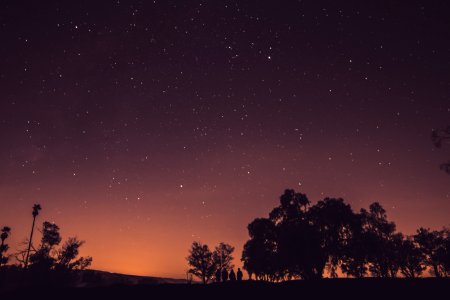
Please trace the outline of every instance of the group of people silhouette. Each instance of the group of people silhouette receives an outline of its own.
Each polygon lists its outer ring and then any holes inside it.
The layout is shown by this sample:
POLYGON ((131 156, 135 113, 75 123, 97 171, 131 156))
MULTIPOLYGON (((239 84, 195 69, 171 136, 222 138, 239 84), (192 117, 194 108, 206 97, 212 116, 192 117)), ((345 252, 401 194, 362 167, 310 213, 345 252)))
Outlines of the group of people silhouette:
POLYGON ((232 281, 230 282, 238 281, 242 281, 243 275, 243 274, 240 268, 238 268, 238 272, 237 270, 236 274, 232 268, 229 273, 226 268, 221 269, 218 269, 215 274, 215 281, 218 282, 223 282, 232 281))

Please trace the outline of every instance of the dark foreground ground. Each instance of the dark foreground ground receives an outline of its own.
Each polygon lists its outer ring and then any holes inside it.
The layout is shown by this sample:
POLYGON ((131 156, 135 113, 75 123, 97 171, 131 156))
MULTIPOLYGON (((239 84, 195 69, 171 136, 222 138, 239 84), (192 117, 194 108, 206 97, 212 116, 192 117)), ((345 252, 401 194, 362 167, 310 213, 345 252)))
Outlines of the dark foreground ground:
POLYGON ((116 286, 96 288, 67 288, 63 289, 55 288, 23 288, 7 292, 0 292, 0 299, 94 299, 235 299, 362 299, 450 299, 450 279, 425 278, 412 280, 408 279, 325 279, 318 281, 294 281, 275 284, 251 281, 245 281, 240 283, 210 284, 205 286, 200 284, 168 284, 154 285, 116 286))

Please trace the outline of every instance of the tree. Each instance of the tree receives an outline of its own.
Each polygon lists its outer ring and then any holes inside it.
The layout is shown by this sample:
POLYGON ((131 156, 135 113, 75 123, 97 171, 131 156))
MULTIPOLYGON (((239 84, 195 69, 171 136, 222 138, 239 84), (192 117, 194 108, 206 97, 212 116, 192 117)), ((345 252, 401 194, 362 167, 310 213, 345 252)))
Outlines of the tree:
POLYGON ((321 278, 327 261, 327 256, 324 250, 322 242, 322 235, 315 225, 303 220, 292 220, 281 223, 277 228, 278 239, 277 248, 278 260, 281 264, 280 274, 284 273, 290 278, 295 277, 299 277, 303 279, 316 279, 321 278))
POLYGON ((277 239, 276 226, 270 219, 263 218, 256 219, 248 225, 248 232, 251 239, 245 243, 241 260, 244 263, 243 268, 249 273, 249 277, 251 280, 253 273, 259 279, 268 280, 275 277, 280 270, 276 251, 277 247, 277 239))
POLYGON ((345 204, 343 199, 325 198, 324 200, 320 201, 309 210, 308 214, 312 224, 319 230, 321 237, 324 253, 327 257, 327 266, 331 277, 337 277, 337 268, 341 265, 342 259, 349 250, 348 248, 351 244, 351 240, 353 236, 353 231, 356 217, 349 204, 345 204))
POLYGON ((56 268, 60 269, 69 270, 82 270, 86 268, 90 265, 92 261, 92 257, 81 257, 78 259, 76 259, 79 253, 79 248, 86 242, 78 240, 76 237, 70 237, 64 244, 60 250, 58 251, 56 263, 56 268))
POLYGON ((55 246, 59 245, 62 239, 60 234, 59 232, 60 228, 54 223, 51 223, 47 221, 46 220, 43 224, 42 235, 41 244, 41 248, 47 248, 51 249, 55 246))
POLYGON ((225 269, 229 272, 230 270, 234 268, 232 261, 234 258, 232 255, 234 251, 234 247, 228 244, 222 242, 217 246, 216 246, 214 251, 213 254, 213 259, 215 266, 215 268, 220 270, 225 269))
POLYGON ((35 253, 30 256, 30 269, 37 271, 47 271, 51 270, 66 271, 79 270, 87 268, 92 262, 92 257, 81 257, 77 259, 79 252, 79 248, 85 243, 74 237, 69 237, 60 249, 55 248, 61 243, 62 239, 59 232, 60 228, 55 224, 47 221, 43 223, 42 236, 40 246, 35 253))
POLYGON ((401 252, 399 263, 400 261, 400 270, 403 275, 408 278, 413 278, 420 277, 422 273, 426 268, 424 265, 424 261, 425 257, 416 244, 413 239, 413 237, 407 237, 401 241, 401 245, 400 254, 401 252))
POLYGON ((215 266, 212 253, 207 245, 203 245, 202 243, 198 242, 193 242, 189 251, 189 256, 186 258, 190 267, 189 272, 195 276, 201 278, 202 282, 205 284, 211 279, 214 274, 215 270, 215 266))
POLYGON ((287 189, 280 198, 280 204, 271 211, 268 218, 257 218, 248 225, 249 240, 245 243, 242 255, 242 260, 250 278, 255 274, 257 279, 275 281, 295 278, 308 279, 321 278, 326 267, 331 277, 336 277, 339 268, 347 275, 359 278, 364 277, 369 270, 373 277, 395 278, 400 272, 406 277, 416 278, 421 275, 427 263, 433 269, 436 276, 448 276, 450 272, 450 229, 444 229, 438 232, 432 232, 422 229, 414 238, 404 237, 402 233, 396 231, 396 224, 388 220, 386 210, 377 202, 372 203, 367 210, 362 208, 357 215, 343 199, 326 198, 311 206, 306 195, 287 189))
POLYGON ((45 221, 43 224, 42 232, 42 236, 40 246, 35 253, 30 256, 30 268, 37 270, 44 271, 52 269, 54 265, 56 260, 54 257, 55 251, 54 247, 60 244, 62 239, 59 232, 59 228, 56 224, 45 221))
POLYGON ((449 277, 450 275, 450 230, 449 228, 445 228, 441 230, 441 234, 443 241, 442 245, 439 252, 439 260, 441 264, 442 268, 442 273, 443 271, 444 276, 449 277))
POLYGON ((367 261, 369 249, 367 247, 367 237, 366 233, 363 228, 363 216, 360 214, 355 214, 351 227, 352 237, 347 245, 346 250, 342 258, 341 268, 342 272, 346 274, 357 278, 361 278, 365 276, 368 270, 367 265, 367 261))
POLYGON ((305 194, 297 193, 292 189, 286 189, 280 197, 280 205, 272 210, 269 215, 270 220, 276 224, 278 224, 285 221, 302 219, 310 203, 310 202, 305 194))
POLYGON ((398 258, 396 246, 398 245, 399 236, 395 236, 396 227, 395 223, 387 220, 386 210, 377 202, 373 202, 369 207, 369 212, 362 208, 360 213, 363 221, 364 241, 367 247, 367 260, 369 264, 369 270, 374 277, 396 277, 398 269, 398 258))
POLYGON ((276 228, 275 247, 275 252, 272 256, 272 273, 273 279, 281 279, 287 276, 288 278, 299 277, 306 279, 317 278, 321 278, 326 261, 322 245, 320 233, 318 228, 310 218, 309 210, 310 202, 305 194, 295 192, 293 189, 286 189, 280 197, 280 205, 272 210, 269 215, 269 219, 276 228))
POLYGON ((8 251, 9 247, 9 245, 5 243, 5 240, 9 237, 11 230, 11 228, 7 226, 5 226, 1 229, 1 233, 0 237, 1 241, 0 248, 0 268, 5 264, 7 263, 9 258, 8 257, 8 256, 3 255, 8 251))
POLYGON ((32 246, 32 242, 34 231, 36 217, 39 215, 39 211, 41 210, 41 206, 39 204, 35 204, 33 207, 32 215, 33 217, 32 227, 29 240, 26 256, 24 266, 26 269, 28 266, 28 264, 30 255, 30 251, 32 246))
MULTIPOLYGON (((446 127, 448 128, 438 129, 433 131, 432 134, 432 140, 434 144, 437 148, 441 148, 443 144, 449 144, 450 142, 450 126, 446 127)), ((441 164, 441 169, 450 174, 450 160, 449 162, 441 164)))
POLYGON ((299 277, 306 279, 321 278, 326 261, 326 255, 324 251, 321 233, 319 229, 311 218, 308 209, 310 202, 305 194, 297 193, 291 189, 286 189, 280 197, 280 205, 272 210, 269 215, 269 219, 255 219, 248 227, 250 239, 244 246, 242 258, 246 270, 260 279, 273 281, 282 280, 286 278, 299 277))
POLYGON ((437 277, 445 277, 450 275, 449 260, 450 253, 449 230, 445 228, 440 231, 431 231, 430 229, 420 228, 417 233, 414 237, 414 241, 417 243, 420 250, 424 256, 424 261, 426 266, 430 267, 432 274, 437 277))

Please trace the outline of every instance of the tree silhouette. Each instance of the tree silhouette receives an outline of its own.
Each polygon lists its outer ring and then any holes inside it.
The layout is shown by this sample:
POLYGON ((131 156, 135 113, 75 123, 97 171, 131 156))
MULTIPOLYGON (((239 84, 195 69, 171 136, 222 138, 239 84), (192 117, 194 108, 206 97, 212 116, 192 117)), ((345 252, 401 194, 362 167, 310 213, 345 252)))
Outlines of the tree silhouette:
POLYGON ((368 270, 367 263, 367 253, 369 252, 367 240, 367 235, 363 228, 364 217, 360 214, 355 214, 353 219, 351 233, 352 233, 352 237, 348 242, 346 246, 346 250, 342 258, 341 268, 342 272, 346 274, 357 278, 361 278, 365 276, 368 270))
POLYGON ((216 246, 212 256, 215 266, 216 269, 220 270, 225 269, 229 272, 234 266, 232 263, 233 258, 232 253, 233 253, 235 248, 232 246, 228 244, 222 242, 217 246, 216 246))
POLYGON ((317 227, 305 220, 298 219, 283 222, 277 226, 278 238, 278 245, 277 249, 278 259, 281 263, 280 277, 286 275, 289 277, 299 277, 303 279, 314 279, 321 278, 327 260, 327 256, 323 248, 321 235, 317 227))
POLYGON ((250 240, 245 243, 241 259, 244 264, 244 268, 249 273, 249 277, 251 280, 253 273, 259 279, 269 280, 269 278, 274 276, 276 272, 279 268, 276 266, 277 262, 276 252, 277 246, 277 237, 275 224, 271 220, 263 218, 256 219, 248 225, 248 232, 250 236, 250 240))
POLYGON ((36 204, 33 206, 33 210, 32 213, 33 219, 31 231, 29 241, 27 250, 26 255, 24 266, 26 269, 28 266, 28 264, 30 255, 30 251, 32 246, 32 242, 34 231, 36 217, 37 217, 41 208, 40 204, 36 204))
POLYGON ((3 255, 8 251, 9 247, 9 245, 5 243, 5 240, 9 237, 11 230, 11 228, 7 226, 5 226, 1 229, 0 240, 1 238, 0 251, 0 267, 1 269, 2 265, 7 264, 8 260, 8 256, 3 255))
POLYGON ((53 256, 55 250, 54 249, 55 246, 59 245, 62 239, 59 232, 59 228, 56 224, 45 221, 43 224, 42 232, 42 236, 40 246, 35 253, 30 256, 30 269, 44 271, 52 269, 56 261, 56 260, 53 256))
MULTIPOLYGON (((441 148, 443 144, 449 144, 450 142, 450 126, 446 127, 448 128, 438 129, 433 131, 432 134, 432 140, 434 144, 437 148, 441 148)), ((450 160, 449 162, 441 164, 441 169, 450 174, 450 160)))
POLYGON ((448 228, 444 228, 441 232, 443 239, 443 241, 441 249, 439 252, 439 260, 441 263, 443 273, 446 277, 450 277, 450 229, 448 228))
POLYGON ((58 252, 57 257, 56 268, 60 269, 71 270, 82 270, 86 268, 90 265, 92 261, 92 257, 81 257, 78 259, 76 259, 79 253, 79 248, 86 242, 78 240, 76 237, 70 237, 64 244, 58 252))
POLYGON ((201 278, 202 282, 205 284, 211 279, 214 274, 215 270, 215 266, 213 258, 213 255, 208 246, 203 244, 199 242, 193 242, 189 251, 189 256, 186 258, 190 267, 189 272, 195 276, 201 278))
POLYGON ((450 235, 449 230, 445 228, 440 231, 431 231, 430 229, 420 228, 417 233, 414 237, 414 241, 417 243, 420 250, 425 257, 424 261, 426 266, 430 267, 433 275, 437 277, 446 277, 450 275, 450 235))
POLYGON ((401 255, 399 255, 400 270, 403 275, 408 278, 413 278, 420 277, 422 273, 426 268, 423 263, 425 258, 423 254, 419 248, 414 241, 412 237, 407 237, 402 240, 400 251, 401 255))
POLYGON ((344 203, 344 199, 325 198, 324 200, 320 201, 309 210, 309 218, 318 229, 320 233, 323 247, 323 250, 327 257, 327 266, 331 277, 337 277, 337 269, 341 264, 341 260, 345 255, 348 250, 348 246, 351 242, 356 217, 351 208, 350 205, 344 203))
POLYGON ((62 239, 59 232, 60 228, 55 224, 47 221, 43 223, 42 236, 40 246, 35 253, 30 256, 30 269, 36 271, 43 272, 51 270, 63 271, 80 270, 87 268, 92 262, 92 257, 81 257, 77 259, 79 252, 79 248, 85 243, 74 237, 69 237, 60 249, 55 249, 60 243, 62 239))
POLYGON ((257 218, 248 225, 249 240, 244 245, 242 255, 243 267, 249 274, 250 280, 254 274, 256 279, 271 281, 288 280, 293 278, 312 279, 321 278, 326 268, 330 277, 337 277, 339 268, 346 275, 359 278, 365 277, 369 270, 372 277, 394 278, 400 273, 407 278, 419 278, 428 265, 436 277, 450 276, 450 230, 445 228, 440 231, 432 231, 421 228, 414 237, 406 237, 401 233, 396 231, 396 224, 388 219, 386 211, 378 202, 371 203, 368 210, 362 208, 359 213, 354 213, 350 205, 346 204, 343 199, 326 198, 311 206, 307 196, 288 189, 280 196, 280 204, 271 211, 268 218, 257 218))
POLYGON ((369 207, 369 212, 361 208, 361 214, 363 222, 363 228, 365 231, 365 236, 364 241, 367 246, 367 260, 369 264, 369 270, 374 277, 396 277, 399 266, 398 265, 398 257, 396 251, 396 247, 398 244, 401 237, 395 235, 396 225, 392 222, 388 222, 386 212, 384 209, 378 202, 374 202, 369 207))
POLYGON ((304 215, 310 202, 305 194, 297 193, 292 189, 286 189, 280 197, 280 205, 272 210, 272 211, 269 215, 270 220, 276 224, 281 223, 285 221, 304 219, 304 215))

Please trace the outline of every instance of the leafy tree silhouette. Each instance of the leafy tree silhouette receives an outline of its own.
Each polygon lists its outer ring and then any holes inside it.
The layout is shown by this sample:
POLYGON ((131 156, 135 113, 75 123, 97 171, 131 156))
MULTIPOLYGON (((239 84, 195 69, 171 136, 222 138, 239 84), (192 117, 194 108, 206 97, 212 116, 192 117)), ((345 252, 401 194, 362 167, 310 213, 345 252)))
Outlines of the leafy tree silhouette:
POLYGON ((348 242, 342 258, 342 262, 340 266, 343 273, 357 278, 361 278, 366 275, 368 270, 367 265, 367 254, 369 251, 366 239, 368 238, 363 228, 363 221, 364 217, 360 214, 355 214, 352 220, 351 229, 352 237, 348 242))
MULTIPOLYGON (((449 144, 450 142, 450 126, 446 127, 448 128, 438 129, 433 131, 432 134, 432 140, 434 144, 437 148, 441 148, 443 144, 449 144)), ((441 164, 441 169, 450 174, 450 160, 449 162, 441 164)))
POLYGON ((8 256, 5 256, 5 254, 8 250, 9 249, 9 245, 5 243, 5 240, 9 237, 11 230, 11 228, 7 226, 5 226, 1 229, 0 240, 1 238, 0 251, 0 268, 8 262, 9 258, 8 256))
POLYGON ((78 240, 76 237, 70 237, 64 244, 58 252, 57 256, 56 267, 57 269, 74 270, 82 270, 86 268, 90 265, 92 261, 92 257, 81 257, 78 259, 76 259, 79 254, 79 248, 86 242, 78 240))
POLYGON ((439 251, 439 260, 441 263, 442 269, 444 276, 449 277, 450 277, 450 230, 449 228, 445 228, 441 230, 441 232, 443 239, 443 243, 441 249, 441 251, 439 251))
POLYGON ((195 276, 200 277, 202 281, 205 285, 212 277, 216 269, 215 264, 213 259, 213 255, 208 246, 203 244, 199 242, 193 242, 189 251, 189 256, 186 258, 190 267, 189 272, 195 276))
POLYGON ((402 237, 395 234, 396 227, 395 223, 387 220, 387 215, 385 210, 378 202, 374 202, 369 207, 369 211, 361 208, 361 213, 363 221, 363 228, 365 236, 364 241, 366 245, 367 257, 367 261, 369 265, 369 270, 374 277, 396 277, 399 268, 398 263, 397 246, 402 237))
POLYGON ((234 264, 233 266, 232 261, 234 259, 232 255, 235 249, 234 247, 230 245, 223 242, 222 242, 217 246, 216 246, 212 256, 215 266, 216 269, 220 270, 225 269, 229 271, 234 268, 234 264))
POLYGON ((269 215, 269 219, 275 224, 277 240, 275 243, 277 247, 275 259, 272 259, 272 269, 277 269, 277 271, 272 273, 272 280, 278 280, 286 276, 291 277, 300 277, 306 279, 321 278, 326 261, 325 253, 322 248, 321 237, 318 227, 310 221, 309 217, 308 209, 310 202, 305 194, 297 193, 291 189, 286 189, 280 197, 280 205, 274 209, 269 215))
POLYGON ((401 254, 399 257, 400 270, 403 275, 408 278, 413 278, 420 277, 423 272, 426 268, 423 263, 425 258, 424 255, 414 241, 412 237, 407 237, 403 239, 399 250, 401 254))
POLYGON ((272 210, 269 215, 270 220, 276 224, 279 224, 283 222, 301 219, 305 219, 305 215, 307 208, 310 204, 310 202, 305 194, 297 193, 292 189, 286 189, 280 197, 280 205, 272 210))
POLYGON ((269 280, 270 277, 274 275, 277 269, 278 269, 276 265, 278 262, 276 250, 277 248, 277 236, 275 224, 271 220, 263 218, 256 219, 248 225, 248 232, 250 236, 250 240, 245 243, 242 255, 242 260, 244 264, 244 268, 249 274, 249 278, 251 279, 254 273, 257 279, 269 280))
POLYGON ((92 257, 81 257, 77 259, 79 252, 79 248, 86 242, 78 240, 76 237, 69 237, 60 249, 56 249, 62 240, 59 232, 60 228, 55 224, 47 221, 43 223, 42 236, 40 246, 36 252, 30 256, 30 269, 42 271, 55 270, 63 270, 67 271, 76 270, 81 270, 87 268, 92 263, 92 257))
POLYGON ((59 232, 59 227, 55 224, 46 221, 43 223, 42 236, 40 246, 35 253, 30 256, 30 264, 29 268, 34 270, 45 271, 51 270, 56 261, 52 254, 54 254, 54 247, 60 244, 62 239, 59 232))
POLYGON ((429 266, 437 277, 449 276, 450 266, 450 230, 432 231, 421 228, 414 237, 406 237, 401 233, 396 231, 395 223, 388 220, 386 210, 377 202, 372 203, 367 210, 362 208, 359 213, 354 213, 350 205, 346 204, 343 199, 327 198, 311 206, 306 195, 287 189, 280 198, 280 205, 271 211, 268 218, 257 218, 248 225, 249 240, 244 245, 241 260, 251 279, 254 274, 258 280, 277 281, 295 278, 312 279, 321 278, 326 268, 330 277, 337 277, 339 268, 345 274, 359 278, 366 276, 368 270, 373 277, 395 278, 400 272, 404 277, 417 278, 429 266))
POLYGON ((30 251, 32 246, 32 242, 34 231, 36 217, 39 215, 39 211, 42 209, 40 205, 41 204, 34 204, 32 212, 33 219, 31 231, 29 241, 27 250, 26 255, 24 266, 26 269, 28 266, 28 264, 30 255, 30 251))
POLYGON ((414 241, 416 242, 425 259, 424 260, 426 266, 430 267, 433 275, 437 277, 446 277, 450 276, 450 232, 446 227, 440 231, 431 231, 430 229, 420 228, 414 237, 414 241))
POLYGON ((298 277, 305 279, 316 279, 321 278, 326 262, 327 258, 322 246, 322 239, 319 230, 312 224, 304 220, 294 220, 286 221, 280 224, 277 229, 278 235, 278 258, 281 263, 282 269, 281 278, 285 271, 289 277, 298 277))
POLYGON ((337 268, 342 264, 342 259, 348 250, 348 246, 353 236, 353 231, 356 217, 351 208, 350 205, 344 203, 344 199, 325 198, 324 200, 320 201, 309 210, 309 218, 318 229, 320 233, 322 241, 323 249, 327 257, 327 266, 331 277, 337 277, 337 268))

